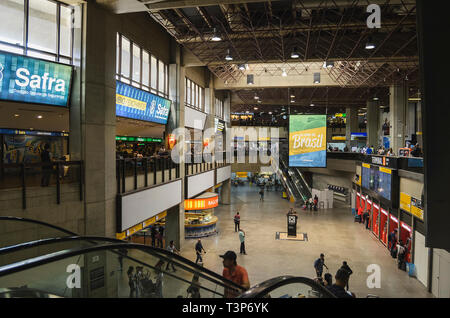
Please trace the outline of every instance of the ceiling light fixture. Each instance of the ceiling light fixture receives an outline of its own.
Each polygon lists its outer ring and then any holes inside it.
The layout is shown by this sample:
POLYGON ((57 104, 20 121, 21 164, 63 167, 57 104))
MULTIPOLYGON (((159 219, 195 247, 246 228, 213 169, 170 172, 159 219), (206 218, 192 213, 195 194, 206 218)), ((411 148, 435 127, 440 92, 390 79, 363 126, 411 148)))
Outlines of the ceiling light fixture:
POLYGON ((295 95, 291 94, 290 96, 291 98, 295 98, 295 95))
POLYGON ((316 106, 312 103, 309 105, 312 107, 316 106))
POLYGON ((258 107, 254 107, 254 110, 258 110, 258 107))
POLYGON ((42 115, 38 115, 37 117, 38 119, 42 119, 44 117, 42 115))
POLYGON ((377 46, 373 43, 372 38, 373 37, 369 37, 367 42, 365 46, 365 49, 370 50, 377 48, 375 47, 377 46))
POLYGON ((287 77, 287 74, 285 69, 283 69, 282 74, 283 77, 287 77))
POLYGON ((234 60, 232 59, 234 58, 230 55, 230 51, 231 50, 227 49, 227 55, 225 56, 225 60, 230 61, 234 60))
POLYGON ((323 68, 333 68, 334 66, 334 62, 324 61, 323 66, 323 68))
POLYGON ((214 28, 214 32, 212 38, 211 36, 211 40, 217 42, 222 40, 219 34, 217 33, 216 28, 214 28))
POLYGON ((246 69, 244 64, 240 64, 238 68, 240 69, 238 70, 244 71, 246 69))
POLYGON ((14 117, 19 117, 21 115, 17 114, 14 114, 14 117))
POLYGON ((296 59, 300 57, 299 53, 297 51, 297 47, 294 47, 294 48, 291 54, 291 58, 296 59))

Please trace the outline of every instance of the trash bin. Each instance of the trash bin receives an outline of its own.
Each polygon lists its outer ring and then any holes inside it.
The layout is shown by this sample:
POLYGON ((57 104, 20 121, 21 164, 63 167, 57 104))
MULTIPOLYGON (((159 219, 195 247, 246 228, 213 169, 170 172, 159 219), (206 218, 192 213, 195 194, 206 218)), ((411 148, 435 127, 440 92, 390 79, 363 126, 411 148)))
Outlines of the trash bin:
POLYGON ((408 275, 411 277, 416 277, 415 266, 415 264, 411 263, 406 263, 408 275))

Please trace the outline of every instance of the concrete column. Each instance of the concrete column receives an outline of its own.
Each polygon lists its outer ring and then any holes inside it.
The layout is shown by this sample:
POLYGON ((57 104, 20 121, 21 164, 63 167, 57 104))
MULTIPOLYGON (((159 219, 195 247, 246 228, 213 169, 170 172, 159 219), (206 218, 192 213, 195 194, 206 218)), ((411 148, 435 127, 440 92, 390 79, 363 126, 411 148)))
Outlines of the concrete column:
POLYGON ((416 129, 417 141, 422 148, 423 148, 423 133, 422 114, 422 103, 420 102, 417 103, 416 112, 416 129))
POLYGON ((359 130, 358 123, 358 109, 354 108, 346 108, 346 116, 347 114, 346 121, 346 144, 350 151, 352 146, 351 139, 351 134, 352 132, 356 132, 359 130))
MULTIPOLYGON (((185 91, 185 68, 181 66, 181 47, 172 39, 170 47, 171 54, 169 68, 169 98, 172 102, 170 115, 166 131, 167 135, 173 133, 175 129, 184 127, 185 119, 184 107, 185 91)), ((165 238, 167 245, 172 239, 177 247, 178 248, 183 248, 185 235, 184 228, 184 182, 182 182, 182 187, 181 192, 182 201, 179 205, 167 210, 165 238)), ((180 177, 184 181, 185 173, 185 169, 184 160, 185 156, 184 137, 177 139, 177 143, 182 143, 182 147, 178 147, 174 148, 180 158, 180 177)))
POLYGON ((416 132, 416 103, 408 103, 407 105, 406 120, 406 124, 405 139, 408 140, 412 140, 412 136, 417 133, 416 132))
POLYGON ((407 95, 406 86, 403 85, 399 86, 390 86, 390 118, 391 128, 390 132, 391 138, 391 146, 395 154, 398 154, 398 149, 405 146, 406 118, 407 95))
POLYGON ((368 133, 367 142, 367 146, 372 146, 376 148, 378 147, 379 143, 379 109, 378 102, 370 100, 367 103, 367 135, 368 133))
POLYGON ((222 184, 220 198, 221 196, 221 202, 219 203, 226 205, 230 205, 231 203, 231 179, 225 180, 222 184))
MULTIPOLYGON (((83 7, 83 24, 82 43, 83 52, 79 48, 75 50, 77 60, 82 55, 81 66, 83 71, 78 83, 81 89, 77 94, 80 102, 72 107, 70 114, 71 130, 71 152, 76 159, 81 158, 84 163, 85 234, 114 237, 116 232, 116 210, 115 206, 116 186, 115 139, 116 130, 115 97, 116 34, 114 24, 113 15, 92 2, 88 2, 83 7)), ((81 35, 78 30, 76 34, 81 35)))

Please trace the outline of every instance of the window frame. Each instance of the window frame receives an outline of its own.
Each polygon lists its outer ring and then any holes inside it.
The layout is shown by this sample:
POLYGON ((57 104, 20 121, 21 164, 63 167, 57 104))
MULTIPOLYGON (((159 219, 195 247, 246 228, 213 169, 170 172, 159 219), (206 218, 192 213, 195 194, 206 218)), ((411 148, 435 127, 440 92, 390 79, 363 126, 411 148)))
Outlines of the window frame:
POLYGON ((188 77, 186 75, 185 80, 185 106, 204 112, 205 108, 205 88, 196 83, 188 77))
MULTIPOLYGON (((74 7, 70 5, 54 0, 40 0, 56 4, 56 21, 55 25, 56 29, 56 35, 55 52, 48 51, 29 47, 29 17, 30 9, 29 11, 30 0, 23 0, 24 8, 24 23, 22 31, 23 35, 22 44, 12 43, 0 40, 0 44, 6 47, 12 47, 21 50, 23 56, 30 56, 28 52, 51 56, 54 58, 52 59, 43 58, 43 59, 64 64, 73 65, 74 32, 74 27, 73 23, 74 19, 74 7), (71 22, 70 33, 71 38, 70 43, 70 57, 61 53, 61 7, 69 8, 71 12, 71 22), (65 60, 69 60, 68 64, 65 60), (60 61, 64 59, 64 62, 60 61)), ((4 49, 2 50, 9 51, 4 49)))

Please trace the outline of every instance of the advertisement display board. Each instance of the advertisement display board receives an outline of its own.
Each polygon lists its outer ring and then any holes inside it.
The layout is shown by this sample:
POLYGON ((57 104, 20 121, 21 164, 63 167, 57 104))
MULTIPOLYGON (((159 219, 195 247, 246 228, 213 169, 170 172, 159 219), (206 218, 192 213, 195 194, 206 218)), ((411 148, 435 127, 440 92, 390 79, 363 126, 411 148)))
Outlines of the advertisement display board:
POLYGON ((289 167, 312 167, 325 168, 327 163, 326 156, 326 115, 290 115, 289 142, 289 167))
POLYGON ((171 106, 171 101, 169 100, 120 82, 116 80, 116 116, 129 118, 157 123, 165 125, 167 123, 171 106))
POLYGON ((69 100, 72 75, 72 66, 33 58, 6 52, 0 51, 0 100, 40 104, 67 107, 69 100))

